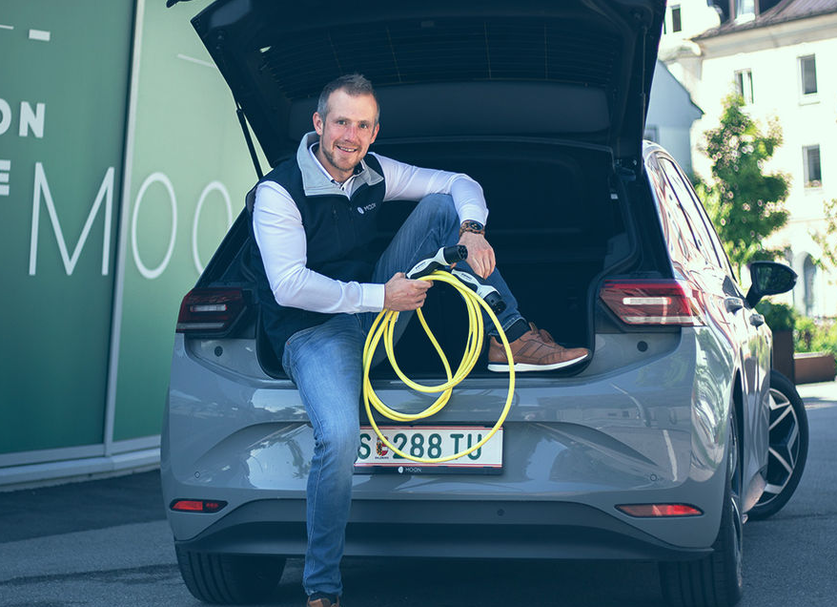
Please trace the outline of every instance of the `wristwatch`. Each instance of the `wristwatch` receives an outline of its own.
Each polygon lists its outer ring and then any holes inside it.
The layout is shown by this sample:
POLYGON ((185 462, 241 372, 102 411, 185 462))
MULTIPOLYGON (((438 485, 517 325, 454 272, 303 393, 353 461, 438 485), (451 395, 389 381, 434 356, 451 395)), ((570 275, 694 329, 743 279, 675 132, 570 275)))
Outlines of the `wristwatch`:
POLYGON ((460 238, 465 232, 469 232, 477 234, 484 235, 485 233, 485 226, 481 223, 477 221, 473 220, 466 220, 461 223, 459 231, 460 238))

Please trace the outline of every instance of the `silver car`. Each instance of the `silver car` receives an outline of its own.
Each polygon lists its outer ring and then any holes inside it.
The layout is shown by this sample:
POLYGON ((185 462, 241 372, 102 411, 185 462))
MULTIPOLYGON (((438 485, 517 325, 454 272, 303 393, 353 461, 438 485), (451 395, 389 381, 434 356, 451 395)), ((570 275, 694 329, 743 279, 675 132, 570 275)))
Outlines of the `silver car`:
MULTIPOLYGON (((382 128, 374 150, 413 164, 467 173, 483 185, 491 212, 488 237, 523 312, 564 341, 591 348, 593 357, 579 368, 517 376, 513 405, 500 434, 454 466, 401 461, 367 428, 362 429, 345 554, 566 559, 638 559, 659 561, 664 594, 673 605, 734 605, 742 592, 742 524, 762 496, 770 471, 771 333, 754 307, 761 297, 790 290, 796 277, 788 267, 770 262, 752 263, 749 293, 740 288, 716 233, 685 175, 664 149, 641 140, 665 4, 662 0, 578 0, 501 3, 365 1, 346 13, 322 1, 317 11, 266 0, 217 0, 192 20, 194 26, 218 66, 271 166, 290 156, 307 129, 321 85, 341 73, 362 72, 375 84, 382 106, 382 128)), ((303 404, 264 336, 254 295, 248 211, 244 209, 179 311, 162 445, 163 489, 183 579, 197 599, 230 603, 265 599, 277 584, 287 557, 305 554, 305 485, 314 443, 303 404)), ((483 360, 457 388, 445 410, 421 424, 399 425, 380 421, 395 444, 426 453, 440 441, 475 442, 496 422, 506 398, 508 375, 487 372, 483 360)), ((467 338, 467 319, 458 293, 442 285, 431 290, 423 311, 450 360, 457 361, 467 338)), ((423 332, 412 322, 397 345, 398 364, 408 376, 433 382, 444 375, 423 332)), ((425 408, 428 399, 404 387, 386 361, 373 371, 374 390, 388 405, 406 412, 425 408)), ((411 209, 410 203, 389 202, 381 216, 381 248, 411 209)), ((786 502, 802 467, 774 472, 770 507, 786 502)))

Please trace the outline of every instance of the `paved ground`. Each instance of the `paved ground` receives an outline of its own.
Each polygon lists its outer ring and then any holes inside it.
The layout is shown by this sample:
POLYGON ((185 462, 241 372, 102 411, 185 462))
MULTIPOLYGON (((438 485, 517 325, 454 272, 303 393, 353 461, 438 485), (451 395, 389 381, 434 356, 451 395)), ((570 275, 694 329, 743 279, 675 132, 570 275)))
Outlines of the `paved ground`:
MULTIPOLYGON (((0 607, 51 607, 66 606, 109 607, 146 605, 188 607, 200 605, 185 589, 176 566, 159 487, 159 475, 157 471, 111 479, 0 494, 0 607)), ((663 607, 654 564, 511 562, 346 559, 344 574, 349 607, 449 607, 507 607, 521 605, 563 605, 569 607, 663 607)), ((837 446, 837 382, 800 386, 811 424, 811 443, 807 471, 795 496, 782 512, 767 521, 754 521, 746 524, 745 597, 740 607, 833 607, 837 593, 837 446)), ((279 607, 300 607, 304 602, 300 587, 301 561, 291 559, 272 603, 279 607)))

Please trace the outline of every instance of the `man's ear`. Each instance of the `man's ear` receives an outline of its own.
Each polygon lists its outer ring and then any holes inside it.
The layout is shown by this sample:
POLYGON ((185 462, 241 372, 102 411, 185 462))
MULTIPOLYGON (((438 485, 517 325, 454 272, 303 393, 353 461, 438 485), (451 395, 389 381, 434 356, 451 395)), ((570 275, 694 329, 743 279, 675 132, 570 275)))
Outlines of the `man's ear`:
POLYGON ((379 131, 380 123, 376 123, 374 128, 372 137, 370 143, 374 143, 377 137, 379 131))
POLYGON ((318 135, 322 136, 323 132, 323 120, 318 112, 314 112, 312 119, 315 131, 318 135))

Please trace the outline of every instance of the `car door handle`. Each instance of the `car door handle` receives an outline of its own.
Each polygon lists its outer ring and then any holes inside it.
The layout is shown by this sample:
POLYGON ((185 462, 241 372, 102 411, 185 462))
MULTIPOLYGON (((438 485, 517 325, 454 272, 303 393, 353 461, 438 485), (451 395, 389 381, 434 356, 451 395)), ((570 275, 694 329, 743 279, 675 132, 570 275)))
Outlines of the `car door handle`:
POLYGON ((749 320, 750 324, 757 327, 762 325, 766 321, 763 315, 756 313, 751 315, 749 320))
POLYGON ((738 297, 726 297, 724 301, 726 310, 731 313, 736 312, 742 308, 743 308, 744 304, 742 299, 738 297))

